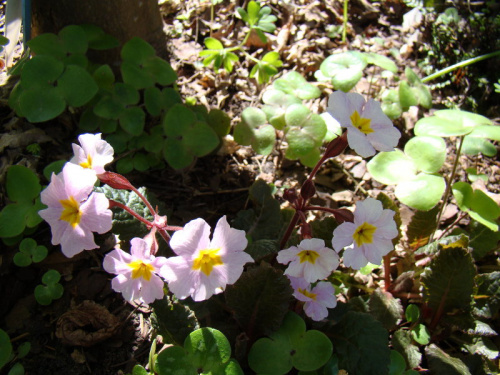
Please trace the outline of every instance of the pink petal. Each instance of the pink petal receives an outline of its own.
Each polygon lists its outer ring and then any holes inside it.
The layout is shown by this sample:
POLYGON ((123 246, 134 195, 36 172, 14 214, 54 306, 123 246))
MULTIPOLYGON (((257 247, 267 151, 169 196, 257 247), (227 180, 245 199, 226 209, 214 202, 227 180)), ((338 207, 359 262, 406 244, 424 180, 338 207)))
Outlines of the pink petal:
POLYGON ((192 256, 198 249, 208 249, 210 245, 210 227, 203 219, 199 218, 191 221, 186 224, 183 229, 175 232, 170 241, 170 246, 176 254, 188 257, 192 256))

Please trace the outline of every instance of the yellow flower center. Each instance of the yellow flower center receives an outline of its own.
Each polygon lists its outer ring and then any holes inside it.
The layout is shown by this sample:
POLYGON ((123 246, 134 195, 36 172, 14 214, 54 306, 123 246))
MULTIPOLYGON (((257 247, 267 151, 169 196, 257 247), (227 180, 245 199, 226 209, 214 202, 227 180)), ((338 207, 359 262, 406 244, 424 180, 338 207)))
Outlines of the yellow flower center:
POLYGON ((217 254, 220 250, 220 248, 215 249, 207 249, 201 250, 197 258, 194 260, 192 268, 194 270, 201 270, 206 276, 210 275, 212 271, 214 266, 221 265, 225 264, 221 261, 221 257, 217 254))
POLYGON ((305 261, 312 263, 310 264, 314 264, 316 260, 320 255, 315 251, 311 250, 303 250, 296 255, 298 255, 300 259, 300 263, 307 262, 305 261))
POLYGON ((312 298, 310 299, 316 300, 317 296, 317 294, 311 292, 306 289, 297 288, 299 292, 307 297, 312 298))
POLYGON ((357 246, 359 247, 364 244, 367 243, 372 243, 373 241, 373 236, 375 232, 378 228, 366 222, 365 222, 359 226, 355 231, 353 235, 354 241, 355 241, 357 246))
POLYGON ((357 111, 353 111, 355 112, 350 116, 350 120, 351 120, 353 126, 359 129, 362 133, 366 134, 373 133, 374 131, 371 127, 371 120, 367 118, 362 118, 357 111))
POLYGON ((69 222, 74 229, 78 225, 81 219, 82 213, 80 209, 79 203, 75 200, 73 196, 68 199, 60 200, 63 210, 59 219, 69 222))
POLYGON ((129 262, 129 267, 132 268, 132 278, 135 279, 141 277, 147 281, 151 280, 152 272, 154 271, 154 267, 150 264, 146 263, 142 260, 136 260, 130 263, 129 262))
POLYGON ((79 164, 81 167, 91 169, 92 167, 92 157, 89 153, 89 155, 87 155, 87 161, 82 162, 79 164))

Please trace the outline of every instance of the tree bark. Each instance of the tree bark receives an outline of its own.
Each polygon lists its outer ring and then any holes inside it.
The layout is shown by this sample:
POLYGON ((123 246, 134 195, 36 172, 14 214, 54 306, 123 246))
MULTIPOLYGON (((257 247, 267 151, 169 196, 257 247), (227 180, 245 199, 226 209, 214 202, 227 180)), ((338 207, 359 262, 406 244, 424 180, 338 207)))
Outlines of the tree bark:
POLYGON ((32 33, 33 37, 40 34, 49 32, 57 34, 61 29, 68 25, 93 24, 100 27, 107 33, 117 38, 120 42, 120 46, 112 50, 97 53, 93 58, 99 63, 107 63, 114 67, 119 63, 121 46, 133 37, 139 37, 145 40, 153 46, 160 57, 167 58, 166 37, 163 31, 163 23, 158 4, 158 0, 32 0, 32 33))

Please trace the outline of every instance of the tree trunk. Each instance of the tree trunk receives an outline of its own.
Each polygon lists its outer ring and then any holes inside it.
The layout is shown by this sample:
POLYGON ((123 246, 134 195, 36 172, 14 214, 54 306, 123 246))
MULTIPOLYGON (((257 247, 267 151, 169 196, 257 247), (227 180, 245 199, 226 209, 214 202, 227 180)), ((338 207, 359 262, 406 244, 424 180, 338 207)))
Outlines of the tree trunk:
POLYGON ((49 32, 57 34, 61 29, 68 25, 91 24, 99 26, 107 33, 117 38, 120 42, 120 46, 112 50, 101 52, 92 57, 97 63, 107 63, 115 67, 119 64, 121 46, 134 36, 144 39, 154 47, 160 57, 167 58, 166 43, 166 37, 163 31, 163 23, 158 4, 158 0, 32 0, 32 33, 33 37, 40 34, 49 32))

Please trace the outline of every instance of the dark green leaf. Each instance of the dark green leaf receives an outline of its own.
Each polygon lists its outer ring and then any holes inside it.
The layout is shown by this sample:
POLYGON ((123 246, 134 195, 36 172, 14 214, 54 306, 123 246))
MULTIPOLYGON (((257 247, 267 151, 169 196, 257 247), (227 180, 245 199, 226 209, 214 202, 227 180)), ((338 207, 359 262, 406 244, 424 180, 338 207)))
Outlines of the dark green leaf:
POLYGON ((88 46, 87 36, 84 30, 80 26, 74 25, 70 25, 63 28, 58 34, 62 45, 64 49, 68 52, 72 54, 84 54, 87 52, 88 46))
POLYGON ((394 348, 401 354, 402 354, 406 361, 409 368, 414 368, 420 365, 422 357, 422 355, 419 350, 419 349, 413 342, 409 331, 403 329, 396 331, 393 335, 391 343, 394 348))
POLYGON ((129 107, 124 110, 120 115, 119 120, 121 127, 129 134, 137 136, 143 133, 145 121, 145 114, 143 110, 139 107, 129 107))
POLYGON ((66 103, 59 89, 55 87, 47 85, 46 87, 34 87, 25 91, 20 95, 19 100, 20 109, 29 121, 33 123, 44 122, 58 117, 66 109, 66 103))
POLYGON ((29 210, 32 205, 29 203, 23 202, 25 203, 15 203, 9 204, 3 208, 0 212, 0 237, 14 237, 22 233, 26 226, 26 217, 29 210))
POLYGON ((256 336, 267 335, 278 328, 281 324, 283 318, 288 310, 288 306, 293 292, 288 279, 280 272, 271 267, 266 263, 261 263, 260 266, 251 269, 243 273, 237 282, 233 285, 229 285, 226 290, 226 303, 234 312, 234 317, 245 330, 256 336))
POLYGON ((401 321, 401 317, 403 313, 403 309, 400 300, 393 297, 391 293, 385 292, 378 288, 370 297, 369 302, 369 311, 387 330, 391 330, 395 328, 397 324, 401 321))
POLYGON ((31 52, 36 55, 40 56, 43 55, 50 56, 56 59, 60 60, 64 58, 66 54, 66 50, 63 46, 59 37, 52 33, 44 33, 34 38, 27 42, 31 52))
POLYGON ((441 349, 434 344, 431 344, 425 348, 425 353, 431 372, 436 374, 459 375, 471 375, 470 371, 464 363, 459 359, 451 356, 446 353, 441 349))
POLYGON ((138 37, 134 37, 124 44, 121 51, 121 56, 124 62, 131 62, 137 65, 142 64, 146 61, 155 56, 156 56, 156 52, 152 46, 144 40, 138 37))
POLYGON ((40 194, 41 188, 37 175, 29 168, 19 165, 12 165, 7 169, 6 185, 7 195, 9 199, 15 202, 31 202, 40 194))
POLYGON ((86 70, 76 65, 68 65, 57 82, 62 94, 68 105, 75 107, 81 107, 92 99, 98 91, 98 87, 94 80, 86 70))

